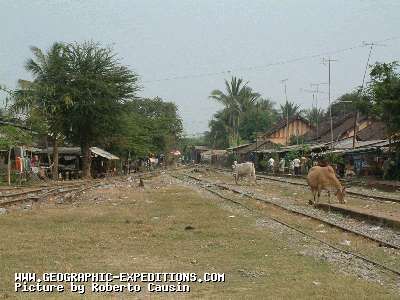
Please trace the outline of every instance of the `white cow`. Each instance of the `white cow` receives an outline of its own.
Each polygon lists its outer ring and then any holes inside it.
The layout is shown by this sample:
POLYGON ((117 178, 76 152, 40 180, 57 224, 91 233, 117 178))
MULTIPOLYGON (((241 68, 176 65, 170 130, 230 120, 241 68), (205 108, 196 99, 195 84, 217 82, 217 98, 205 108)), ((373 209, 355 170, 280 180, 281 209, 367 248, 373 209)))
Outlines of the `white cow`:
POLYGON ((235 160, 234 163, 232 166, 233 171, 233 175, 235 179, 235 183, 237 184, 237 183, 240 178, 249 176, 254 178, 254 182, 256 183, 256 179, 254 163, 250 162, 247 162, 239 164, 235 160))

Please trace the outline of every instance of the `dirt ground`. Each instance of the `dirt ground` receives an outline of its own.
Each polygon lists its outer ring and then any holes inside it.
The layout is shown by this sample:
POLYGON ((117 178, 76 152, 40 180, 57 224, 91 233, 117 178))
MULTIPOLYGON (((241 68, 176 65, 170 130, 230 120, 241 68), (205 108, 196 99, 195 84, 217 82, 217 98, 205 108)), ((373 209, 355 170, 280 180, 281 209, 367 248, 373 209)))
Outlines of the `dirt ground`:
POLYGON ((164 174, 145 181, 145 188, 140 188, 137 181, 105 185, 87 192, 72 202, 60 204, 49 202, 35 204, 28 209, 11 209, 6 215, 0 215, 0 294, 0 299, 37 299, 41 298, 56 299, 138 299, 159 298, 254 299, 307 299, 311 298, 326 299, 400 299, 397 291, 378 283, 365 280, 344 272, 336 265, 300 250, 273 226, 265 226, 260 218, 226 203, 219 198, 164 174), (93 294, 89 292, 82 296, 68 293, 54 294, 42 294, 14 293, 14 272, 33 272, 40 274, 47 272, 109 272, 117 274, 121 272, 164 272, 225 273, 225 282, 215 283, 190 283, 190 293, 151 293, 144 291, 137 294, 93 294))

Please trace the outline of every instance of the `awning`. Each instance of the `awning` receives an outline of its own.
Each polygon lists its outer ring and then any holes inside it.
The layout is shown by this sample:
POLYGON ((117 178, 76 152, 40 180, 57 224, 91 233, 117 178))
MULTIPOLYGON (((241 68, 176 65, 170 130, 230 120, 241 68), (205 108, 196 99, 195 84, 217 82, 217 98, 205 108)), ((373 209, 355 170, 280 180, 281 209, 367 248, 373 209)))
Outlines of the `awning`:
POLYGON ((91 147, 90 150, 93 153, 102 157, 106 158, 110 160, 119 160, 119 157, 116 156, 100 148, 96 147, 91 147))
MULTIPOLYGON (((59 154, 76 155, 81 155, 81 148, 79 147, 58 147, 58 152, 59 154)), ((38 148, 32 150, 33 153, 44 154, 52 154, 53 152, 53 147, 50 147, 42 149, 38 148)))

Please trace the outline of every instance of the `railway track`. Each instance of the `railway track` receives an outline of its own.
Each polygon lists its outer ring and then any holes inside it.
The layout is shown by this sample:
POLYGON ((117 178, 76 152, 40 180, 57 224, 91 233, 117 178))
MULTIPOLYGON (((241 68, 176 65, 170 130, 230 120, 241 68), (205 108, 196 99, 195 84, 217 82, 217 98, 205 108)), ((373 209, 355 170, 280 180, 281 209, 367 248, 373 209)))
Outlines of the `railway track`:
POLYGON ((28 202, 36 202, 47 199, 48 196, 54 195, 58 196, 64 194, 74 192, 87 187, 92 187, 98 184, 98 182, 88 182, 84 183, 80 182, 81 183, 77 183, 66 185, 58 185, 51 187, 46 187, 38 188, 20 192, 6 194, 0 195, 0 207, 8 207, 14 205, 22 204, 28 202))
POLYGON ((313 219, 328 225, 363 237, 378 243, 380 245, 400 250, 400 240, 397 244, 380 238, 369 235, 365 233, 334 222, 317 216, 313 214, 309 213, 278 203, 257 195, 247 192, 241 191, 235 188, 223 184, 215 183, 198 178, 198 177, 187 174, 184 176, 186 176, 201 183, 206 184, 212 185, 221 189, 230 191, 234 193, 240 194, 249 198, 272 205, 289 212, 292 213, 313 219))
POLYGON ((395 244, 382 240, 376 238, 346 227, 340 226, 337 224, 315 217, 315 216, 297 212, 297 211, 288 210, 286 207, 280 206, 274 203, 256 196, 241 192, 227 186, 204 180, 189 174, 181 174, 178 176, 170 173, 171 176, 179 180, 184 181, 188 179, 194 180, 199 183, 200 187, 217 196, 236 205, 238 205, 251 212, 267 218, 284 226, 301 234, 317 241, 333 249, 347 254, 362 260, 380 268, 400 276, 400 270, 395 269, 363 255, 340 247, 318 237, 310 233, 289 224, 275 217, 261 213, 259 211, 248 206, 239 201, 222 194, 217 190, 226 190, 234 193, 238 193, 249 198, 276 206, 289 212, 298 214, 339 229, 373 241, 379 243, 380 246, 384 246, 400 250, 400 245, 395 244))
MULTIPOLYGON (((332 211, 337 212, 345 216, 349 216, 354 219, 362 221, 366 221, 371 224, 388 227, 399 230, 400 228, 399 210, 400 198, 398 197, 385 197, 372 193, 365 194, 347 189, 346 193, 350 195, 359 204, 348 205, 330 204, 321 202, 316 205, 317 208, 330 212, 332 211), (366 209, 371 205, 376 207, 373 209, 366 209)), ((298 186, 308 189, 308 185, 300 179, 295 178, 290 180, 279 177, 266 175, 257 173, 257 179, 276 182, 298 186)), ((231 174, 225 169, 221 168, 214 170, 223 174, 231 174)))
POLYGON ((55 185, 44 185, 33 188, 11 188, 6 191, 16 191, 8 193, 0 192, 0 207, 7 207, 28 202, 36 202, 47 199, 50 196, 60 197, 61 195, 71 193, 70 197, 74 197, 84 191, 95 187, 101 185, 113 183, 125 180, 129 177, 134 178, 147 178, 159 174, 163 170, 155 170, 146 172, 129 174, 125 176, 101 179, 85 180, 80 180, 76 182, 53 184, 55 185))
MULTIPOLYGON (((360 192, 350 191, 346 189, 346 194, 369 200, 386 201, 397 203, 400 203, 400 199, 398 198, 388 197, 376 195, 365 194, 360 192)), ((273 181, 285 183, 293 185, 308 187, 307 183, 298 182, 289 180, 282 177, 277 176, 265 175, 267 174, 257 172, 256 174, 257 178, 260 178, 273 181)), ((227 169, 219 168, 212 168, 215 170, 226 173, 231 173, 231 170, 227 169)), ((302 179, 306 180, 304 178, 300 178, 298 179, 302 179)))
MULTIPOLYGON (((350 195, 359 197, 360 198, 364 198, 369 200, 374 199, 372 200, 384 201, 388 201, 398 203, 400 203, 400 199, 396 198, 379 196, 380 195, 369 195, 358 192, 350 191, 346 190, 346 193, 350 195)), ((304 183, 287 180, 277 177, 273 176, 269 176, 257 173, 256 175, 260 178, 266 179, 269 180, 274 181, 296 185, 308 187, 308 184, 304 183)))

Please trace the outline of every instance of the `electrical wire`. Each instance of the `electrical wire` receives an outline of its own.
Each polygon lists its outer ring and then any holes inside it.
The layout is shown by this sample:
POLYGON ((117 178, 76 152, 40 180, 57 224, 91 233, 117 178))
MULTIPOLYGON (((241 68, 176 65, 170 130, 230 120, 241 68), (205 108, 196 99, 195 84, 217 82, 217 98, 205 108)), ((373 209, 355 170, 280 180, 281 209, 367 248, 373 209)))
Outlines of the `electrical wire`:
MULTIPOLYGON (((323 52, 316 54, 308 55, 291 59, 283 60, 271 63, 264 65, 244 67, 235 69, 229 69, 215 72, 211 72, 195 74, 191 74, 179 76, 175 76, 158 79, 152 80, 146 80, 142 83, 150 83, 166 81, 178 80, 191 79, 218 75, 222 75, 229 74, 233 72, 248 71, 261 71, 274 66, 284 65, 301 61, 337 54, 349 51, 356 49, 370 47, 364 43, 360 45, 344 48, 336 50, 323 52)), ((380 43, 400 39, 400 36, 393 37, 375 41, 372 43, 380 43)))

